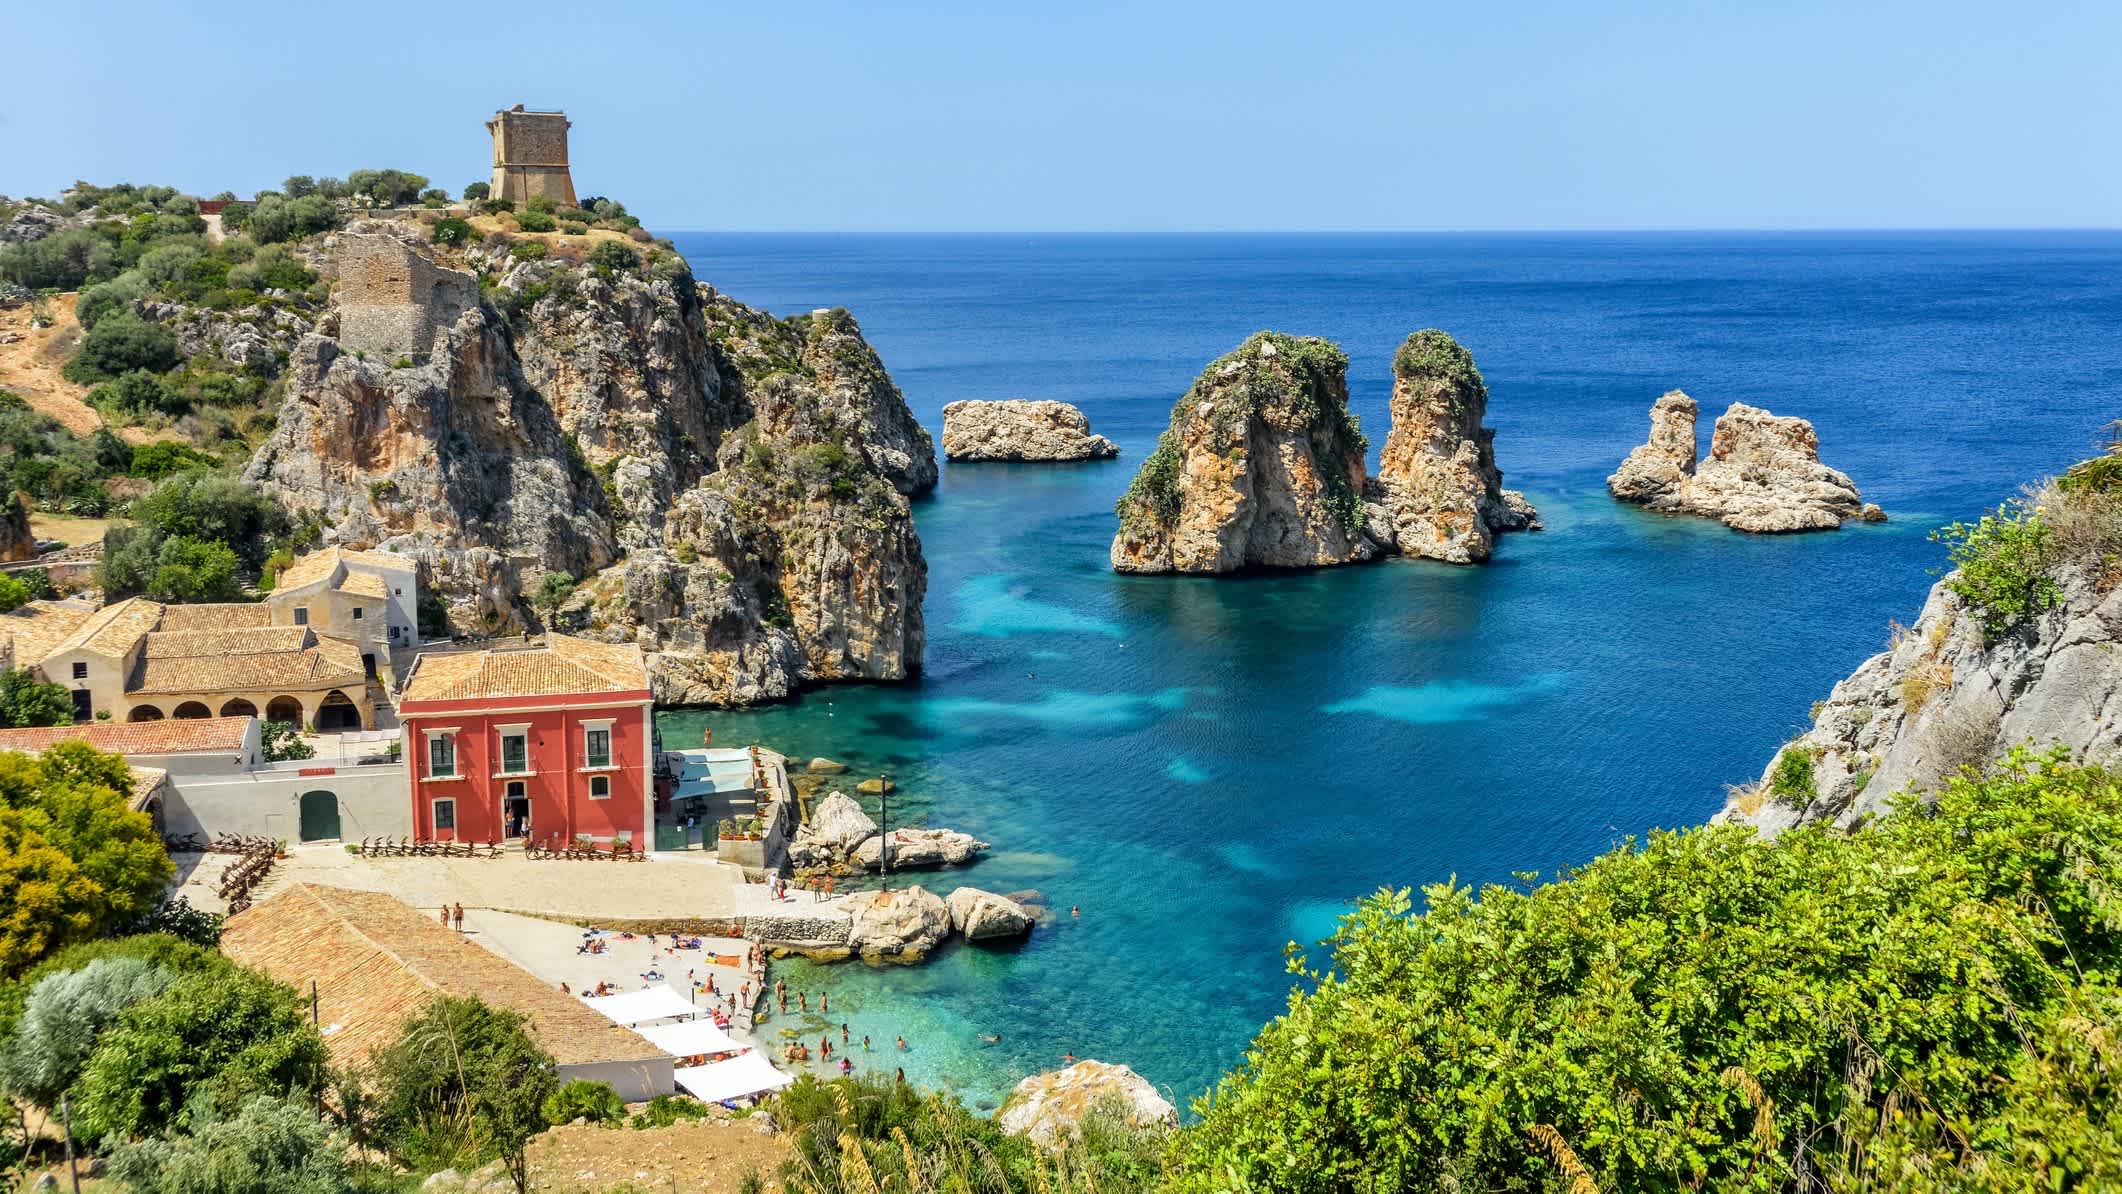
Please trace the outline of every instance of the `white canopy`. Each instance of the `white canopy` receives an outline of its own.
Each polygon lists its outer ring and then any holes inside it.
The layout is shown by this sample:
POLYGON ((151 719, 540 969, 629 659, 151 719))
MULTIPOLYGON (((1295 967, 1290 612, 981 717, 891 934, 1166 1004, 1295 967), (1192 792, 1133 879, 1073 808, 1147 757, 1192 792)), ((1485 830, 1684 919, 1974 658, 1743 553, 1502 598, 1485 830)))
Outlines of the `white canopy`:
POLYGON ((677 1069, 673 1075, 676 1083, 700 1100, 711 1103, 777 1090, 794 1081, 794 1076, 780 1071, 754 1049, 731 1059, 700 1066, 677 1069))
POLYGON ((583 1002, 618 1025, 631 1026, 645 1021, 698 1015, 700 1009, 666 984, 638 991, 600 997, 585 997, 583 1002))
POLYGON ((703 1019, 675 1024, 643 1026, 635 1029, 636 1033, 675 1056, 680 1057, 741 1051, 749 1046, 730 1037, 711 1020, 703 1019))

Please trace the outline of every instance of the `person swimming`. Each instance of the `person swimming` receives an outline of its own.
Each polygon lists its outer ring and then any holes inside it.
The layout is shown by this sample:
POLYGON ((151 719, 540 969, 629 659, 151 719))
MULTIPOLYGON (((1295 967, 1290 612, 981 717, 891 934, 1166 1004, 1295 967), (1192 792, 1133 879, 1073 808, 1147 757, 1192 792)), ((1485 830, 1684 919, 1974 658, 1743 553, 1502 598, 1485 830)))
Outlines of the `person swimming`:
POLYGON ((1001 1043, 1002 1037, 998 1034, 980 1034, 979 1038, 984 1045, 990 1046, 1001 1043))

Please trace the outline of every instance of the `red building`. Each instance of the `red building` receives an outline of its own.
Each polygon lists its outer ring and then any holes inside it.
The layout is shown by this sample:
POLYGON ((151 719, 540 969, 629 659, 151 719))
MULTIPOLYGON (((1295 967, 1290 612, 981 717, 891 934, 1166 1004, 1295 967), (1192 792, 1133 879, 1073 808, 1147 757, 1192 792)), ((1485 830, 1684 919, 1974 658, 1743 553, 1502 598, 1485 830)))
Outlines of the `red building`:
POLYGON ((637 849, 653 849, 655 738, 649 682, 641 649, 552 634, 544 646, 450 654, 423 654, 416 662, 399 700, 416 833, 424 839, 484 842, 504 839, 630 841, 637 849))

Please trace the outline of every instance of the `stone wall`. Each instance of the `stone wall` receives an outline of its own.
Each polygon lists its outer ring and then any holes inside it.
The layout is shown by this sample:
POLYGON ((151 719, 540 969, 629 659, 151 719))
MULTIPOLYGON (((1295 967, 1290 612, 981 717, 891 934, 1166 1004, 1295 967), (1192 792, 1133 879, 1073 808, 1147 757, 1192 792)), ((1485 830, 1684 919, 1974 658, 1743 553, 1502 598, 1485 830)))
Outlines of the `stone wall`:
POLYGON ((478 303, 477 281, 471 275, 437 266, 407 242, 387 234, 350 232, 339 235, 337 261, 339 284, 335 297, 339 326, 338 341, 345 351, 391 357, 424 356, 430 352, 436 335, 454 324, 460 314, 478 303))
POLYGON ((412 831, 408 773, 403 763, 338 767, 333 774, 303 776, 297 771, 264 769, 233 774, 171 774, 171 794, 165 805, 165 832, 175 835, 191 833, 209 837, 222 833, 255 834, 292 842, 299 840, 301 794, 315 790, 332 791, 338 800, 342 842, 358 842, 367 837, 411 837, 412 831))

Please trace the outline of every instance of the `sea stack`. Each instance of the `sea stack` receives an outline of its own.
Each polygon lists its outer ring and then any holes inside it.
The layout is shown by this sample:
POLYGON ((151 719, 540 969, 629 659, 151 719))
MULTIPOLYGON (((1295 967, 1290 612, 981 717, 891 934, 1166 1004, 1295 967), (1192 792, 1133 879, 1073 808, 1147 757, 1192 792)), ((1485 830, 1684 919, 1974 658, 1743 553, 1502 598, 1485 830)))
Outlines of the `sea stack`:
POLYGON ((1489 559, 1497 532, 1540 528, 1536 512, 1520 493, 1503 489, 1493 450, 1493 431, 1484 426, 1487 389, 1470 352, 1443 330, 1425 329, 1411 334, 1395 354, 1390 429, 1381 456, 1380 471, 1365 493, 1372 506, 1370 535, 1389 550, 1454 563, 1472 563, 1489 559))
POLYGON ((1817 436, 1809 421, 1734 402, 1715 423, 1708 460, 1696 464, 1696 401, 1677 389, 1660 397, 1652 406, 1650 440, 1633 450, 1607 482, 1614 497, 1663 512, 1695 514, 1718 519, 1733 529, 1756 534, 1838 529, 1845 520, 1884 521, 1885 515, 1877 505, 1865 503, 1848 476, 1819 462, 1817 436))
POLYGON ((943 445, 946 458, 955 461, 1063 462, 1116 457, 1119 449, 1111 439, 1091 433, 1084 413, 1072 404, 1050 400, 1007 399, 954 401, 943 408, 944 426, 943 445))
POLYGON ((1342 564, 1373 558, 1379 550, 1364 532, 1365 439, 1347 409, 1346 354, 1328 340, 1260 331, 1208 366, 1174 408, 1169 426, 1115 508, 1121 521, 1109 555, 1116 572, 1224 574, 1246 567, 1311 567, 1342 564))

